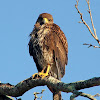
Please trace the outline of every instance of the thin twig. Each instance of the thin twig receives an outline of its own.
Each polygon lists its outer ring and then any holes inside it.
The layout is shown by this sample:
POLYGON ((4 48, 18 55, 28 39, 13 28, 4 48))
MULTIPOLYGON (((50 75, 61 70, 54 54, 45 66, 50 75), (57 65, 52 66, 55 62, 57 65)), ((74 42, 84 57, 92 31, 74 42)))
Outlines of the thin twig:
POLYGON ((86 0, 86 3, 87 1, 89 11, 88 11, 90 15, 91 21, 91 22, 95 36, 97 40, 98 40, 98 38, 96 32, 96 28, 95 30, 94 25, 91 12, 90 5, 90 0, 86 0))
POLYGON ((90 44, 85 43, 82 45, 88 45, 88 48, 92 47, 96 48, 100 48, 99 46, 97 46, 90 44))
POLYGON ((100 46, 100 42, 98 38, 96 33, 96 29, 94 27, 92 16, 90 8, 90 4, 89 0, 88 1, 86 0, 88 5, 89 11, 88 11, 90 15, 92 25, 94 33, 93 35, 93 31, 92 33, 91 29, 88 25, 83 18, 83 16, 81 12, 79 11, 78 6, 79 0, 76 0, 77 4, 75 4, 75 7, 80 15, 80 18, 82 22, 79 23, 82 23, 86 26, 93 37, 99 44, 100 46))
POLYGON ((92 95, 81 92, 78 92, 76 89, 70 97, 70 100, 75 100, 76 97, 81 96, 86 97, 91 100, 98 100, 93 97, 95 96, 92 96, 92 95))
POLYGON ((100 97, 100 94, 98 92, 95 96, 94 94, 94 97, 100 97))
POLYGON ((80 17, 82 21, 83 24, 86 25, 86 26, 93 37, 95 38, 95 36, 92 32, 90 28, 86 22, 84 20, 81 12, 79 11, 78 6, 78 0, 77 3, 75 6, 77 10, 80 15, 80 17))
POLYGON ((35 92, 33 93, 35 98, 34 99, 34 100, 41 99, 42 100, 42 97, 44 96, 39 97, 36 95, 40 94, 44 94, 42 93, 46 90, 45 89, 41 89, 43 90, 39 93, 40 92, 35 92))
POLYGON ((93 97, 95 96, 92 96, 92 95, 81 92, 80 96, 81 94, 81 96, 89 98, 91 100, 98 100, 93 97))

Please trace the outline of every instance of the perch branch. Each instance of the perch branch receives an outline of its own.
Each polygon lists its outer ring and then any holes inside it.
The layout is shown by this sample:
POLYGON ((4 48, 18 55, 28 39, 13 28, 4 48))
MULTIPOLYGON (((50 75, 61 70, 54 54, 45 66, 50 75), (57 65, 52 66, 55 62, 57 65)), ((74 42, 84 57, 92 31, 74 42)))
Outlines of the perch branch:
POLYGON ((67 84, 62 82, 58 80, 53 77, 49 76, 50 77, 46 77, 43 79, 39 78, 35 79, 29 78, 23 81, 22 81, 16 85, 15 86, 8 83, 7 84, 1 83, 0 84, 0 94, 3 95, 7 95, 15 97, 21 96, 27 91, 37 86, 43 86, 45 85, 53 87, 55 90, 59 90, 60 91, 65 92, 69 93, 67 92, 72 92, 73 94, 73 91, 80 90, 85 88, 89 88, 95 86, 99 86, 100 84, 100 77, 95 77, 91 79, 87 80, 78 81, 78 82, 69 83, 67 84))

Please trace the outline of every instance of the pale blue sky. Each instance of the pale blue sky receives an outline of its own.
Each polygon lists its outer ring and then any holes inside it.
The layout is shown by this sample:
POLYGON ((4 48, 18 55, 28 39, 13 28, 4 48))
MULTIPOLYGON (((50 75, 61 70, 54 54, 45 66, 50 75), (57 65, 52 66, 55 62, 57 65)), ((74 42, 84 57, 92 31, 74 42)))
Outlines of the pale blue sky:
MULTIPOLYGON (((91 43, 95 45, 98 45, 94 39, 92 37, 88 31, 88 30, 83 24, 79 24, 78 21, 80 21, 80 17, 75 8, 75 6, 76 0, 49 0, 51 1, 43 0, 5 0, 0 0, 0 68, 1 66, 0 75, 0 81, 3 83, 8 83, 16 85, 19 82, 25 79, 30 77, 33 74, 37 72, 37 70, 34 62, 32 58, 33 57, 30 57, 28 49, 29 35, 32 30, 37 19, 39 15, 40 14, 46 12, 52 14, 54 19, 54 22, 59 25, 65 34, 67 38, 69 47, 68 61, 68 66, 66 66, 66 73, 62 81, 66 83, 78 81, 100 76, 100 49, 88 48, 86 48, 88 47, 81 44, 86 43, 91 43)), ((91 0, 91 8, 95 26, 99 40, 100 38, 100 0, 91 0)), ((52 95, 51 93, 46 86, 42 86, 44 87, 39 87, 32 89, 27 92, 22 96, 21 95, 22 100, 33 100, 34 98, 33 92, 39 92, 43 89, 47 89, 46 90, 43 95, 43 100, 52 100, 52 95)), ((87 7, 86 2, 85 0, 81 0, 79 3, 79 7, 83 14, 83 16, 85 20, 90 26, 90 18, 88 13, 87 12, 87 7)), ((100 87, 95 87, 87 89, 81 90, 82 91, 89 94, 95 95, 96 93, 100 93, 100 87)), ((68 99, 69 100, 71 93, 62 93, 63 98, 64 100, 68 99)), ((79 97, 75 99, 78 100, 88 100, 88 99, 81 97, 79 97)))

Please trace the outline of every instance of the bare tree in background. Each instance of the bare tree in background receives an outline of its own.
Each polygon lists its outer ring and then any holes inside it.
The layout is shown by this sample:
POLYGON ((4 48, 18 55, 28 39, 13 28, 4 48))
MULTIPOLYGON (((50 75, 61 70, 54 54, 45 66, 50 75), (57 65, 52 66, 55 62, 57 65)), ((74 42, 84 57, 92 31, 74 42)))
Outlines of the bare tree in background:
MULTIPOLYGON (((15 97, 21 96, 26 92, 31 89, 38 86, 43 86, 45 85, 53 87, 53 88, 63 92, 69 93, 70 92, 73 94, 70 96, 70 100, 75 100, 76 97, 81 96, 82 96, 91 100, 98 100, 94 97, 99 96, 100 96, 98 93, 95 95, 87 94, 79 91, 79 90, 92 87, 97 86, 99 86, 100 84, 100 77, 95 77, 87 80, 83 80, 71 83, 65 83, 58 80, 53 77, 49 76, 48 76, 43 79, 41 77, 37 76, 33 78, 31 77, 20 82, 16 85, 12 85, 8 83, 4 84, 6 83, 0 83, 0 100, 15 100, 11 97, 15 97)), ((95 27, 94 26, 91 12, 90 5, 90 0, 86 0, 88 7, 88 13, 90 14, 90 18, 93 30, 93 33, 87 23, 84 20, 81 12, 79 11, 78 6, 79 1, 78 0, 76 5, 75 3, 75 8, 76 8, 80 16, 81 20, 82 21, 79 23, 83 23, 88 29, 93 38, 98 42, 98 45, 100 45, 100 42, 97 36, 95 27)), ((36 96, 39 94, 43 94, 44 89, 43 91, 42 89, 42 92, 39 93, 37 92, 34 93, 34 100, 40 99, 42 100, 42 96, 40 97, 36 96)), ((100 46, 97 46, 90 44, 85 43, 84 45, 88 45, 89 47, 100 48, 100 46)), ((16 100, 20 100, 22 99, 18 99, 16 98, 16 100)), ((63 99, 66 100, 66 98, 63 99)))

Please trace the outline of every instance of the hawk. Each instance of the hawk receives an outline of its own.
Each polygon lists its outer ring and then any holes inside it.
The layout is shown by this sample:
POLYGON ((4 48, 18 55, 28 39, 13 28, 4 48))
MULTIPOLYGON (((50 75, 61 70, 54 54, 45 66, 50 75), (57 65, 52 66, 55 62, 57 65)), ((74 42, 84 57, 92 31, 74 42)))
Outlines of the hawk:
MULTIPOLYGON (((67 65, 68 59, 68 45, 67 40, 63 32, 58 25, 57 25, 53 22, 53 18, 51 14, 45 13, 41 13, 43 14, 40 14, 34 26, 34 28, 30 35, 29 48, 29 52, 31 57, 32 56, 34 60, 34 63, 35 61, 39 73, 38 74, 43 78, 49 75, 54 77, 55 78, 59 80, 64 76, 65 72, 65 65, 67 65)), ((53 93, 53 97, 57 99, 53 99, 56 100, 61 100, 61 92, 57 91, 56 91, 50 87, 49 88, 53 93)), ((35 73, 33 76, 34 77, 35 73)))

